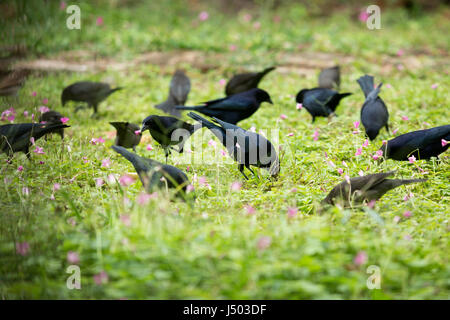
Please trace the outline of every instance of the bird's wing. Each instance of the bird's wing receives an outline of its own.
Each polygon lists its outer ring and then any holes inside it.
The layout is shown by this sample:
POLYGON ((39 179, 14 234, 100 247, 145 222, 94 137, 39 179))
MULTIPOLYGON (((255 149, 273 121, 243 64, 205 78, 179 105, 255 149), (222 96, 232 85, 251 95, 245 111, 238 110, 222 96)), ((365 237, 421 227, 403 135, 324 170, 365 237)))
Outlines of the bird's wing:
POLYGON ((213 101, 209 101, 206 105, 208 109, 213 110, 237 111, 241 111, 246 109, 254 102, 250 99, 245 97, 240 97, 236 98, 228 98, 220 99, 213 101))

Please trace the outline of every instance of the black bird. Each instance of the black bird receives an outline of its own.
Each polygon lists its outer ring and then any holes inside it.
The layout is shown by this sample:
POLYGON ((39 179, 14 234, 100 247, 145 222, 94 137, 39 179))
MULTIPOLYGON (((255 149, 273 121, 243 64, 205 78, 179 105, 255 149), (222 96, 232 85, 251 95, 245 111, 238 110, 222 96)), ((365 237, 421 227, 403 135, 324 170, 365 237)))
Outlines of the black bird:
POLYGON ((180 196, 184 197, 187 187, 190 183, 186 174, 179 169, 173 166, 161 163, 151 159, 142 157, 129 151, 122 147, 113 145, 112 149, 124 157, 132 163, 146 191, 150 193, 157 189, 165 188, 167 183, 167 187, 176 189, 176 194, 180 196))
POLYGON ((275 67, 270 67, 260 72, 245 73, 234 75, 228 82, 225 88, 225 94, 228 96, 247 91, 254 88, 257 88, 259 83, 264 76, 268 73, 275 69, 275 67))
POLYGON ((297 94, 296 98, 296 102, 302 105, 312 116, 312 122, 314 123, 316 117, 327 117, 335 113, 335 111, 340 102, 341 99, 352 94, 353 93, 339 93, 336 91, 330 89, 318 88, 314 88, 312 89, 303 89, 297 94))
POLYGON ((183 152, 184 143, 200 126, 195 127, 195 126, 173 117, 165 116, 151 115, 144 119, 142 123, 141 133, 148 129, 153 139, 155 139, 162 146, 165 152, 166 162, 167 164, 167 159, 170 153, 171 148, 175 150, 172 146, 177 145, 179 154, 183 152))
POLYGON ((382 150, 385 157, 395 160, 403 161, 407 161, 409 157, 413 156, 417 159, 422 160, 428 160, 432 157, 438 157, 438 155, 444 152, 449 148, 450 144, 444 141, 450 141, 450 125, 445 125, 428 129, 410 132, 396 137, 390 140, 379 149, 382 150))
POLYGON ((249 167, 251 165, 269 170, 271 176, 275 177, 279 174, 280 168, 279 160, 275 149, 269 140, 254 132, 247 131, 237 126, 220 120, 221 119, 213 118, 217 125, 192 112, 187 115, 202 124, 202 126, 211 130, 212 132, 226 148, 229 154, 238 164, 239 170, 247 180, 248 178, 244 172, 244 166, 254 174, 253 170, 249 167))
POLYGON ((190 91, 191 85, 190 80, 183 71, 177 70, 174 74, 171 81, 170 86, 168 97, 164 102, 154 107, 174 116, 179 117, 181 116, 181 112, 175 108, 178 105, 185 105, 190 91))
MULTIPOLYGON (((86 102, 88 105, 88 107, 93 107, 94 111, 93 116, 97 113, 98 109, 98 104, 108 97, 109 95, 118 90, 123 88, 119 87, 111 89, 109 84, 105 83, 97 82, 84 81, 80 82, 77 82, 70 85, 63 90, 61 97, 61 100, 63 107, 67 101, 86 102)), ((80 107, 76 109, 77 112, 80 107)))
POLYGON ((389 132, 388 122, 389 114, 386 106, 383 100, 378 96, 382 83, 379 84, 378 87, 374 88, 374 80, 373 76, 365 75, 356 80, 360 86, 363 91, 366 98, 361 110, 361 121, 365 128, 366 134, 370 140, 374 140, 377 136, 382 127, 385 127, 388 132, 389 132))
MULTIPOLYGON (((54 123, 59 124, 64 123, 60 120, 65 116, 56 111, 51 110, 42 114, 39 119, 39 122, 48 123, 54 123)), ((62 140, 63 138, 64 140, 64 130, 62 127, 61 129, 53 131, 55 133, 59 134, 62 140)))
POLYGON ((261 89, 256 88, 224 98, 204 102, 204 106, 195 106, 191 107, 183 106, 177 106, 176 109, 187 110, 193 110, 208 116, 217 118, 228 123, 235 124, 249 117, 259 109, 261 102, 266 102, 273 104, 271 99, 268 93, 261 89))
POLYGON ((338 90, 340 86, 340 68, 339 66, 335 66, 333 67, 327 68, 322 70, 319 75, 318 82, 318 87, 323 88, 331 89, 335 89, 338 90))
POLYGON ((48 133, 56 132, 60 129, 69 127, 70 126, 60 123, 48 123, 44 124, 30 123, 23 123, 19 124, 7 124, 0 127, 0 150, 8 154, 9 158, 11 158, 15 152, 22 152, 26 154, 29 159, 30 157, 29 152, 29 148, 32 143, 30 140, 32 137, 36 141, 43 136, 48 133))
POLYGON ((390 190, 405 184, 417 183, 426 181, 426 179, 386 179, 395 173, 395 171, 391 171, 389 172, 372 174, 360 177, 355 177, 350 179, 350 184, 346 181, 344 181, 333 188, 327 196, 322 202, 322 204, 330 204, 334 205, 336 202, 343 201, 344 206, 349 207, 351 202, 358 203, 380 199, 384 194, 390 190))
POLYGON ((117 132, 116 134, 115 145, 121 146, 125 148, 132 148, 136 153, 136 147, 140 142, 142 135, 140 131, 140 127, 136 124, 131 123, 127 122, 110 122, 111 125, 116 128, 117 132))

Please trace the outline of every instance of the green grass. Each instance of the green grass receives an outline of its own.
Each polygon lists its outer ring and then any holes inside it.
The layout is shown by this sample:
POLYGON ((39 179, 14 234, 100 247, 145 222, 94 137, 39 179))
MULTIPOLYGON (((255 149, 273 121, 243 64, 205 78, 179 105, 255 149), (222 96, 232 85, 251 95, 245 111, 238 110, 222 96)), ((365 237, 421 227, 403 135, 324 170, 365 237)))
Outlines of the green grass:
MULTIPOLYGON (((218 67, 205 72, 183 64, 192 82, 189 104, 222 96, 223 88, 218 81, 232 70, 262 68, 273 63, 275 52, 298 52, 297 44, 307 43, 306 51, 339 53, 352 56, 355 60, 343 66, 342 90, 355 93, 342 102, 333 121, 318 119, 314 125, 306 111, 297 112, 293 98, 299 89, 316 85, 316 76, 300 77, 294 72, 269 74, 260 85, 271 94, 274 105, 263 104, 255 115, 239 124, 247 129, 254 125, 257 130, 278 131, 283 152, 279 180, 271 181, 263 169, 248 181, 244 180, 233 161, 216 161, 208 142, 213 136, 205 130, 195 133, 192 149, 197 157, 203 151, 204 163, 197 161, 189 164, 175 153, 169 160, 187 173, 192 182, 195 175, 206 177, 211 189, 194 181, 196 200, 193 206, 178 200, 171 201, 163 191, 143 207, 135 201, 143 189, 139 180, 127 188, 111 182, 96 188, 94 179, 134 172, 131 164, 110 150, 114 138, 107 138, 107 132, 114 130, 108 121, 125 120, 137 123, 150 114, 162 114, 152 106, 165 99, 173 66, 140 65, 129 70, 92 73, 47 73, 31 75, 16 99, 1 98, 1 111, 12 106, 17 110, 16 123, 31 121, 23 116, 23 111, 37 114, 44 98, 49 98, 48 106, 71 118, 64 143, 57 136, 36 142, 47 152, 41 156, 33 153, 31 162, 18 153, 12 164, 6 165, 6 156, 1 154, 0 217, 0 297, 7 299, 137 298, 164 299, 445 299, 449 297, 450 164, 448 152, 438 161, 407 163, 388 161, 377 164, 370 158, 384 140, 393 137, 385 131, 357 157, 353 156, 365 139, 362 134, 352 134, 364 97, 355 80, 364 73, 375 75, 375 81, 384 83, 381 95, 389 107, 391 129, 398 129, 398 134, 418 129, 448 124, 449 84, 448 69, 427 63, 443 59, 442 52, 448 52, 448 22, 442 12, 431 13, 412 20, 402 11, 385 12, 381 31, 371 31, 351 16, 351 8, 327 18, 310 17, 307 10, 299 6, 277 9, 282 23, 275 23, 266 7, 254 11, 262 26, 258 32, 251 25, 206 7, 187 8, 179 2, 163 5, 156 1, 130 6, 108 6, 106 2, 82 2, 82 31, 61 30, 65 18, 57 2, 45 9, 32 2, 26 6, 30 19, 15 25, 15 35, 6 38, 5 44, 25 44, 31 57, 57 55, 59 51, 83 49, 120 60, 132 60, 138 53, 155 50, 191 49, 224 53, 218 67), (326 160, 331 160, 349 176, 397 169, 397 177, 428 177, 427 183, 406 186, 390 191, 371 211, 367 208, 343 209, 336 207, 321 209, 319 203, 333 186, 344 179, 326 160), (126 87, 100 104, 100 120, 89 119, 91 110, 74 113, 74 105, 60 106, 60 92, 64 86, 81 79, 102 80, 126 87), (404 49, 411 58, 414 51, 427 50, 428 56, 417 56, 418 61, 424 63, 412 68, 384 70, 383 58, 395 56, 398 49, 404 49), (81 290, 68 290, 66 285, 69 250, 80 256, 81 290), (381 272, 381 290, 369 290, 366 285, 368 265, 380 266, 381 272), (103 270, 108 274, 108 283, 96 285, 92 277, 103 270), (207 9, 211 19, 193 26, 199 11, 207 9), (16 253, 16 244, 25 242, 31 247, 25 256, 16 253), (368 259, 362 266, 354 263, 354 257, 364 250, 368 259), (257 249, 260 237, 270 237, 271 243, 266 249, 257 249), (93 145, 88 142, 99 135, 106 139, 105 144, 93 145), (229 188, 235 181, 243 183, 239 193, 229 188), (100 167, 103 158, 111 158, 111 168, 100 167), (289 207, 299 208, 293 219, 286 214, 289 207), (101 28, 95 25, 96 16, 102 16, 105 22, 101 28), (256 214, 247 215, 246 205, 256 208, 256 214), (235 43, 239 50, 229 53, 229 43, 235 43), (311 137, 316 129, 320 132, 318 142, 311 137), (414 196, 409 201, 402 200, 410 191, 414 196), (59 183, 62 189, 52 192, 54 183, 59 183), (406 210, 413 212, 410 218, 402 217, 406 210), (29 196, 23 194, 22 187, 29 187, 29 196), (417 166, 428 172, 422 175, 417 166)), ((138 146, 138 154, 164 162, 164 153, 145 133, 146 140, 138 146), (154 146, 152 152, 145 149, 148 142, 154 146)))

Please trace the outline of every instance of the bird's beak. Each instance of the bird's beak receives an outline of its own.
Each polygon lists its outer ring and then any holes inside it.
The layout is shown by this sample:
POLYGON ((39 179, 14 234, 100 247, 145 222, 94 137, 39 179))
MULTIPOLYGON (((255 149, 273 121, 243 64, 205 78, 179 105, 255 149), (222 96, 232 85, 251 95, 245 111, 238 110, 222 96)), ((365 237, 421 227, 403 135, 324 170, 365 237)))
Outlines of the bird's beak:
POLYGON ((267 102, 273 105, 273 103, 271 99, 269 97, 269 100, 267 102))
POLYGON ((144 124, 140 130, 140 133, 143 134, 146 129, 147 131, 148 127, 145 125, 144 124))

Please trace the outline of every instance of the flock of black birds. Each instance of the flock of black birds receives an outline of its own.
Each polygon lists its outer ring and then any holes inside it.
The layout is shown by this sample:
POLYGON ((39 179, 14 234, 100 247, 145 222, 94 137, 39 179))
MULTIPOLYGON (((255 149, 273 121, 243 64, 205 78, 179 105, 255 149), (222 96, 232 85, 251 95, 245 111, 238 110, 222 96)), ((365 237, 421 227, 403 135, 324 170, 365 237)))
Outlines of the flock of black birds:
MULTIPOLYGON (((178 195, 185 195, 189 180, 185 173, 173 166, 167 164, 168 157, 173 149, 182 154, 185 141, 201 127, 207 127, 225 147, 229 154, 238 164, 238 169, 246 179, 245 168, 254 174, 251 166, 267 169, 272 177, 277 177, 280 171, 280 161, 272 143, 260 134, 240 128, 237 123, 252 116, 263 102, 273 103, 268 92, 258 88, 260 80, 276 67, 270 67, 261 72, 237 74, 225 86, 226 97, 205 102, 198 106, 185 106, 191 86, 190 80, 183 71, 177 70, 172 78, 167 100, 155 107, 172 116, 149 115, 142 122, 142 126, 127 122, 109 122, 117 131, 115 145, 111 148, 131 162, 147 192, 151 192, 156 188, 174 188, 178 195), (140 143, 142 135, 148 129, 153 139, 159 143, 165 152, 166 164, 142 157, 125 149, 131 148, 136 152, 135 147, 140 143), (179 119, 182 110, 191 110, 187 115, 200 125, 194 125, 179 119), (210 121, 192 111, 211 117, 210 121)), ((406 133, 384 143, 380 148, 385 159, 404 161, 413 156, 420 160, 428 160, 437 156, 448 149, 450 145, 442 141, 450 141, 450 124, 438 127, 406 133)), ((387 179, 394 171, 351 178, 334 187, 322 203, 334 204, 341 201, 346 206, 367 201, 378 200, 389 190, 405 184, 425 181, 425 179, 387 179)), ((49 111, 41 115, 38 123, 9 124, 0 126, 0 150, 8 154, 8 163, 16 152, 23 152, 30 158, 29 148, 34 141, 49 133, 57 133, 64 139, 64 128, 70 127, 61 122, 62 115, 55 111, 49 111)), ((336 115, 336 110, 341 100, 352 93, 338 93, 340 85, 340 70, 338 66, 322 70, 319 76, 319 85, 315 88, 301 90, 296 97, 296 102, 310 113, 314 122, 317 117, 328 117, 336 115)), ((373 76, 365 75, 357 80, 365 96, 360 115, 366 134, 370 140, 375 140, 383 126, 389 133, 389 113, 385 103, 379 95, 382 83, 375 87, 373 76)), ((68 101, 83 102, 94 109, 93 117, 97 115, 98 105, 110 95, 121 88, 112 88, 106 83, 84 81, 72 84, 62 90, 61 101, 63 107, 68 101)))

